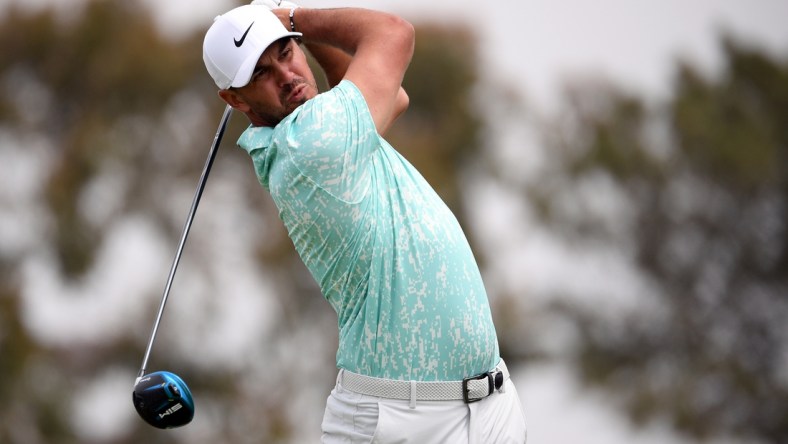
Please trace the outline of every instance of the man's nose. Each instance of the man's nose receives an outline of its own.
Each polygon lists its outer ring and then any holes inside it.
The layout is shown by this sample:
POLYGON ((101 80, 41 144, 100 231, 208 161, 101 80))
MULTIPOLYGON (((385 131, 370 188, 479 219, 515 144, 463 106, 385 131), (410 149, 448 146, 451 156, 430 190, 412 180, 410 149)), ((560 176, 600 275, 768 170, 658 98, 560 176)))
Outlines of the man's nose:
POLYGON ((290 68, 289 64, 278 63, 274 65, 274 74, 278 84, 283 85, 289 84, 293 80, 294 75, 290 68))

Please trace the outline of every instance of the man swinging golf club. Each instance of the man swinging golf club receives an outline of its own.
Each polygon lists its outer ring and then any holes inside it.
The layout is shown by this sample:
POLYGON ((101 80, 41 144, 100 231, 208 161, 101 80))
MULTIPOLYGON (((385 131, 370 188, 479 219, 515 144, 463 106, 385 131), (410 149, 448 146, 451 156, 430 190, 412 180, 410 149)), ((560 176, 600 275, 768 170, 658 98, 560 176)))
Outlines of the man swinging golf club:
POLYGON ((414 49, 414 28, 394 15, 363 9, 307 9, 283 2, 258 0, 217 17, 204 36, 204 63, 219 89, 219 97, 252 122, 237 142, 252 158, 259 181, 270 192, 296 249, 339 317, 338 380, 328 399, 322 426, 322 443, 524 443, 527 429, 519 399, 500 354, 488 301, 476 261, 456 218, 420 174, 382 136, 408 105, 408 98, 401 84, 414 49), (320 94, 300 42, 304 44, 324 70, 331 89, 320 94))

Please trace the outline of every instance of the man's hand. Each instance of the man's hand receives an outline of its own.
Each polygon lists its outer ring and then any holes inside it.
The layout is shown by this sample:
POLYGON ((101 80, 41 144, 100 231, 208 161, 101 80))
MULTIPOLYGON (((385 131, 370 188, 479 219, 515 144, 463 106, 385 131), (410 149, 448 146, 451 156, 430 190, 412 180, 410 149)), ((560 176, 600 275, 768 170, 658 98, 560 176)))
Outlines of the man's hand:
POLYGON ((250 3, 253 5, 261 5, 266 7, 270 10, 279 9, 291 9, 299 7, 295 3, 285 0, 255 0, 250 3))

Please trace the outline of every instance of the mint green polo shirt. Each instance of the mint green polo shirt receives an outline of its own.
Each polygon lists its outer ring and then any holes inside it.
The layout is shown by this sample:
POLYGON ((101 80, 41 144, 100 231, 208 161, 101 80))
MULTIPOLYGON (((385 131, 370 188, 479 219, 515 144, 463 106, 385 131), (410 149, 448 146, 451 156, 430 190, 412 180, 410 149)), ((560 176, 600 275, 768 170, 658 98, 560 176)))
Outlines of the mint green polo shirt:
POLYGON ((457 380, 493 369, 499 358, 498 343, 485 290, 474 255, 456 218, 418 171, 378 134, 364 98, 356 86, 347 80, 307 102, 274 127, 249 127, 237 143, 250 154, 260 183, 269 190, 294 246, 338 316, 339 339, 337 366, 356 373, 391 379, 431 381, 457 380))

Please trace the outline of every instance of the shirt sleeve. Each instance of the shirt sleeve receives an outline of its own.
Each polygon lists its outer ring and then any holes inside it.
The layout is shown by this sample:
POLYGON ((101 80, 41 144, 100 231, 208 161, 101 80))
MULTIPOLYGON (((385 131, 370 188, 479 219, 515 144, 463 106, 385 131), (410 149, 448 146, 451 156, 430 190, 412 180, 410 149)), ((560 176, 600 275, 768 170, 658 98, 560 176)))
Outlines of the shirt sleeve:
POLYGON ((337 198, 349 202, 355 202, 363 198, 369 189, 374 159, 374 152, 380 148, 380 140, 370 112, 362 94, 352 82, 345 80, 331 90, 318 96, 303 106, 287 128, 284 135, 287 155, 296 168, 317 187, 337 198))

